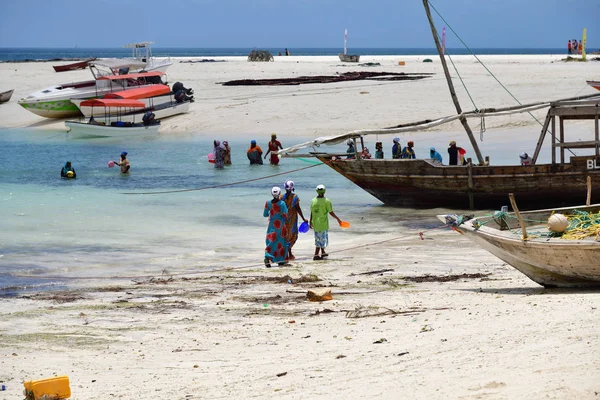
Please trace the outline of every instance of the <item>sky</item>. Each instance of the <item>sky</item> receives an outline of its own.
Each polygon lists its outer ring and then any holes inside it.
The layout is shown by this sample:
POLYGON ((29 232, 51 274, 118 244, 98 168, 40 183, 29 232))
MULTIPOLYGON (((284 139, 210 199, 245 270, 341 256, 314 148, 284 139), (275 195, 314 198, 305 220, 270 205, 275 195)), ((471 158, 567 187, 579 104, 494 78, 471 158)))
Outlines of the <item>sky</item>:
MULTIPOLYGON (((343 31, 348 28, 348 48, 434 48, 422 0, 112 0, 0 0, 0 47, 91 48, 115 48, 134 41, 155 41, 155 47, 208 48, 343 48, 343 31)), ((588 49, 600 49, 600 0, 430 0, 447 22, 442 22, 432 9, 438 31, 444 26, 451 26, 471 48, 566 48, 568 39, 581 38, 583 27, 587 28, 588 49)), ((448 30, 446 46, 450 48, 463 47, 448 30)))

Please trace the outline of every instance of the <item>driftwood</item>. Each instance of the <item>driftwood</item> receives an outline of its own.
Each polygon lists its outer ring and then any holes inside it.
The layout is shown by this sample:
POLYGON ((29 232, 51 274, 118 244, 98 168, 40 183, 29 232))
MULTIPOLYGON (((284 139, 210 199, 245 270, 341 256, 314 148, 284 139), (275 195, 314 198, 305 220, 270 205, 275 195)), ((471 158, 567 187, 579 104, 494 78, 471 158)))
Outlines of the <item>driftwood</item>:
POLYGON ((378 316, 393 315, 406 315, 410 316, 418 313, 422 313, 431 310, 447 310, 450 308, 434 308, 430 309, 422 308, 412 308, 408 310, 403 311, 399 310, 395 310, 385 307, 359 307, 354 310, 350 310, 346 311, 346 318, 361 318, 378 316))
POLYGON ((359 72, 348 72, 330 76, 304 76, 293 78, 265 79, 248 79, 229 81, 221 83, 224 86, 242 86, 265 85, 295 85, 317 83, 326 83, 361 80, 377 80, 386 81, 409 80, 419 80, 429 77, 434 74, 426 73, 407 73, 385 72, 372 72, 363 71, 359 72))
POLYGON ((350 276, 361 275, 374 275, 387 272, 391 272, 395 270, 393 269, 380 269, 382 270, 377 270, 360 273, 354 274, 355 273, 350 274, 350 276))

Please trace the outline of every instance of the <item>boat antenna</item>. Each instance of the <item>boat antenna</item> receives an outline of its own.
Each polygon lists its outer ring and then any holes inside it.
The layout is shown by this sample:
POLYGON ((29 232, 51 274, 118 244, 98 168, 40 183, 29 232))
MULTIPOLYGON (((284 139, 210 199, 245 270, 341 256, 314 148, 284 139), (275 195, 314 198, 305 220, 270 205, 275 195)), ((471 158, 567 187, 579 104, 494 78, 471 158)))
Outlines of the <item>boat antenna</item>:
MULTIPOLYGON (((433 22, 429 7, 429 0, 423 0, 423 2, 426 13, 431 29, 433 37, 442 65, 452 99, 458 114, 462 114, 462 110, 459 103, 450 75, 448 67, 442 50, 437 31, 433 22)), ((479 165, 484 165, 484 160, 478 145, 471 129, 465 117, 461 115, 459 119, 463 126, 467 134, 478 159, 479 165)))

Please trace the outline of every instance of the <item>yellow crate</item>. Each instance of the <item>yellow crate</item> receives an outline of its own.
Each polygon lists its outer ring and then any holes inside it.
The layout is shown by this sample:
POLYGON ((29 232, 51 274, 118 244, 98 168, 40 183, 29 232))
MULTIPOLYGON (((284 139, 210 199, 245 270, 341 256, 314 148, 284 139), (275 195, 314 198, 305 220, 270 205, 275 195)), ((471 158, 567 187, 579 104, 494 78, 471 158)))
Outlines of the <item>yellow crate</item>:
POLYGON ((27 400, 37 400, 45 395, 56 400, 70 398, 71 394, 68 376, 59 376, 36 381, 30 381, 24 382, 27 400))

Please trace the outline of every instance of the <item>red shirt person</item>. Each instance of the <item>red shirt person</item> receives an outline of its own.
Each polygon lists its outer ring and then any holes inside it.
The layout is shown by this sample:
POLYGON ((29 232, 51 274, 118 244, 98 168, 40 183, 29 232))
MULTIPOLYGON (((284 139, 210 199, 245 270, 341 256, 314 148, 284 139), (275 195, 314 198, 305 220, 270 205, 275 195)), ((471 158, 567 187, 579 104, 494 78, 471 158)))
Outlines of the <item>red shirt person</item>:
POLYGON ((274 165, 278 165, 279 163, 279 157, 275 152, 283 148, 281 144, 277 139, 276 133, 271 135, 271 140, 268 144, 268 150, 265 155, 264 158, 266 159, 269 154, 270 153, 271 153, 270 160, 270 164, 274 165))

